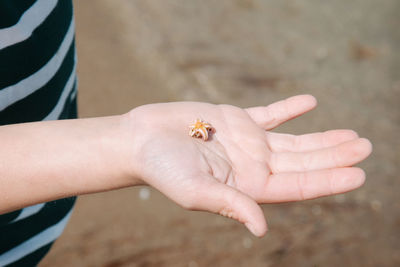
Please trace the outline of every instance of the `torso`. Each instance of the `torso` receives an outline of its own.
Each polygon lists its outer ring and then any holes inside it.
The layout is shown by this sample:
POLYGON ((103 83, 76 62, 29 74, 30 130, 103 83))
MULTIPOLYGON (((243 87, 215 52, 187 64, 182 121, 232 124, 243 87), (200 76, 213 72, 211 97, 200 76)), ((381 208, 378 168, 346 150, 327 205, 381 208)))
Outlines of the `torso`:
MULTIPOLYGON (((74 28, 72 4, 72 0, 0 0, 0 125, 37 121, 76 118, 77 114, 76 95, 76 58, 74 42, 74 28)), ((69 198, 41 204, 0 215, 0 265, 35 266, 50 248, 55 239, 60 235, 66 224, 71 213, 75 198, 69 198)))

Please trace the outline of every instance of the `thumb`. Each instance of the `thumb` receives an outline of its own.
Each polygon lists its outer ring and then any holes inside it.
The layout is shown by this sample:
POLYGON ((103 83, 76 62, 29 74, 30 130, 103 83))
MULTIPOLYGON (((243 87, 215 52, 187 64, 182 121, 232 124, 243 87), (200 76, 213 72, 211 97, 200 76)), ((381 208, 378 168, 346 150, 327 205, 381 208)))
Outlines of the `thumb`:
POLYGON ((267 226, 263 211, 255 201, 247 195, 229 186, 219 182, 213 177, 209 176, 208 179, 202 179, 205 183, 205 189, 201 194, 197 193, 197 197, 202 198, 195 201, 194 209, 198 209, 215 213, 234 219, 242 223, 256 236, 261 237, 267 232, 267 226))

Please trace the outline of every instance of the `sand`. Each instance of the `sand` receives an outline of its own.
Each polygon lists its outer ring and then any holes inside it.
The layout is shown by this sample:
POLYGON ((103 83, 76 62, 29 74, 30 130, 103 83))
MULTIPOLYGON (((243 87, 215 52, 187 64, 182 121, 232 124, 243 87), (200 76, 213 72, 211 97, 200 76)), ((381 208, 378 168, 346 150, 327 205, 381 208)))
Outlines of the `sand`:
POLYGON ((370 139, 374 146, 374 152, 361 166, 367 172, 367 181, 362 188, 350 193, 303 202, 263 206, 270 230, 264 238, 255 238, 239 223, 212 214, 185 211, 153 189, 135 188, 79 197, 69 226, 40 266, 297 266, 400 266, 400 178, 400 111, 398 107, 400 98, 400 15, 400 2, 395 0, 313 1, 299 0, 269 1, 253 0, 191 1, 179 0, 115 1, 97 0, 93 1, 75 1, 79 66, 79 106, 81 118, 125 113, 141 104, 170 101, 201 101, 232 104, 244 107, 267 104, 292 95, 307 93, 317 96, 319 107, 305 116, 280 127, 277 131, 298 134, 340 128, 349 128, 370 139))

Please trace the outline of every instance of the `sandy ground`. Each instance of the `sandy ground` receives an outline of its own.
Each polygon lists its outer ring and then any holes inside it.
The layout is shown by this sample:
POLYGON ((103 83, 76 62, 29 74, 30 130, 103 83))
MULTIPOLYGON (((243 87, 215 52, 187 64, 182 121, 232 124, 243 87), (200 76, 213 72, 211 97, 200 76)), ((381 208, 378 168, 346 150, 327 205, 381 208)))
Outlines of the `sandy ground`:
POLYGON ((190 1, 180 0, 114 1, 99 0, 95 1, 76 1, 77 40, 80 78, 79 106, 81 118, 123 113, 139 105, 155 102, 189 100, 234 104, 242 107, 266 104, 296 94, 311 93, 319 99, 319 108, 277 130, 296 134, 339 128, 351 128, 370 139, 374 145, 374 151, 370 158, 360 165, 367 171, 367 182, 362 188, 351 193, 298 203, 263 206, 271 230, 263 239, 253 237, 239 224, 216 215, 185 211, 155 191, 137 188, 80 197, 69 226, 40 266, 290 266, 400 266, 400 199, 399 195, 400 147, 399 133, 400 129, 400 30, 400 2, 396 0, 313 1, 301 0, 268 1, 254 0, 190 1))

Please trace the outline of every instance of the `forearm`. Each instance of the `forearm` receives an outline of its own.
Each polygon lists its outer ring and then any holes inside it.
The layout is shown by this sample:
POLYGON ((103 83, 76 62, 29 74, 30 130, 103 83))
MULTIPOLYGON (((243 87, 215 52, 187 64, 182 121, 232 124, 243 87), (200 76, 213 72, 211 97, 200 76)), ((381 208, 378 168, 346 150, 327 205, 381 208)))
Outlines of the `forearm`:
POLYGON ((131 146, 127 143, 133 142, 132 137, 125 115, 98 118, 55 121, 30 123, 2 126, 0 128, 0 214, 33 204, 65 197, 109 190, 129 186, 138 183, 130 171, 131 146))

